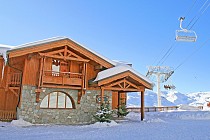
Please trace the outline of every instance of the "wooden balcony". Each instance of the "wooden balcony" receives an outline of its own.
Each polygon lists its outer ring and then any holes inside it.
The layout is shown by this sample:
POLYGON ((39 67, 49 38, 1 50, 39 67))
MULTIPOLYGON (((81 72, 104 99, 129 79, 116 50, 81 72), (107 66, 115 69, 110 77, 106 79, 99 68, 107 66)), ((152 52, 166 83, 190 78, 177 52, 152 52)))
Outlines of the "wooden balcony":
POLYGON ((21 83, 21 77, 22 77, 21 73, 12 73, 8 75, 8 83, 9 87, 19 87, 21 83))
POLYGON ((63 72, 48 71, 44 71, 43 78, 42 76, 42 81, 43 85, 49 85, 66 86, 80 86, 80 87, 82 86, 82 82, 83 76, 81 73, 63 72))

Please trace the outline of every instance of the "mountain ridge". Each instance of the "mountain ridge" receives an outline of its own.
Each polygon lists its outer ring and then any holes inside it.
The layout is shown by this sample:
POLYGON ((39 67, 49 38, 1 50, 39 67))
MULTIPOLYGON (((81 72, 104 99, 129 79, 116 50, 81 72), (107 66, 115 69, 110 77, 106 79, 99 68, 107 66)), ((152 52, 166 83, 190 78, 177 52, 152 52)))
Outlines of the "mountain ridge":
MULTIPOLYGON (((175 106, 182 105, 199 106, 206 106, 209 101, 210 103, 210 92, 197 92, 184 94, 180 92, 174 90, 170 90, 168 91, 161 91, 162 95, 161 96, 161 100, 162 106, 175 106)), ((150 90, 146 90, 145 93, 145 106, 148 107, 157 106, 157 94, 154 92, 150 90)), ((140 97, 140 93, 128 93, 127 98, 127 106, 132 107, 136 107, 140 106, 140 102, 141 98, 140 97)))

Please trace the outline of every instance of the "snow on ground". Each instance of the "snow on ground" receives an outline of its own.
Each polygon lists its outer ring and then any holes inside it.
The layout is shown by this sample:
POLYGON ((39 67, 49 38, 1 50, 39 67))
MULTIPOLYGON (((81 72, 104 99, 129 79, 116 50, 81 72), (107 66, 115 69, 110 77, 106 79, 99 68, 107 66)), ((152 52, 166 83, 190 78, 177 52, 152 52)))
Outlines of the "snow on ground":
POLYGON ((125 119, 125 121, 116 121, 118 122, 117 126, 113 121, 109 126, 99 123, 88 125, 79 125, 75 126, 69 125, 70 126, 60 125, 54 125, 32 126, 22 127, 14 125, 14 123, 0 122, 0 140, 37 140, 86 140, 99 140, 97 139, 105 140, 109 139, 110 140, 164 140, 210 140, 209 125, 210 127, 210 111, 175 111, 171 112, 149 112, 145 114, 145 120, 140 122, 140 114, 131 112, 125 119))
POLYGON ((14 120, 10 123, 13 125, 16 126, 25 127, 23 126, 27 127, 25 126, 30 126, 34 125, 30 123, 23 120, 24 119, 20 119, 18 120, 14 120))

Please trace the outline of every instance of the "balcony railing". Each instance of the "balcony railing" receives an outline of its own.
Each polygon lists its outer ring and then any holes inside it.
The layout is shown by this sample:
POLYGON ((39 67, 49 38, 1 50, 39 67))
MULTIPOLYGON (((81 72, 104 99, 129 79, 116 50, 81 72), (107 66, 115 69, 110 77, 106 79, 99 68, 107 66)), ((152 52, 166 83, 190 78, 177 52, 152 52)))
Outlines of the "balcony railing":
POLYGON ((0 110, 0 121, 11 121, 15 119, 16 119, 16 111, 8 111, 0 110))
POLYGON ((64 85, 80 85, 78 86, 82 85, 82 81, 83 75, 80 73, 64 72, 48 71, 44 71, 43 79, 43 83, 45 84, 49 84, 64 85))
POLYGON ((20 86, 21 80, 21 75, 22 77, 21 73, 13 73, 9 74, 8 78, 8 82, 9 86, 20 86))

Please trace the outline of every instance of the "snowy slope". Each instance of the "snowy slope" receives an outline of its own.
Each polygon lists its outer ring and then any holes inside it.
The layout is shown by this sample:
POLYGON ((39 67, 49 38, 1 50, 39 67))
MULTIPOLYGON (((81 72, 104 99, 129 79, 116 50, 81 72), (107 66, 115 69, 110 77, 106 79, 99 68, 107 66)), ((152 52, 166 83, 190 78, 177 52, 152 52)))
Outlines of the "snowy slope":
MULTIPOLYGON (((162 102, 162 106, 171 106, 185 104, 195 106, 202 106, 207 104, 207 102, 210 102, 210 92, 201 92, 184 94, 176 91, 162 91, 162 98, 161 96, 162 102)), ((157 95, 155 92, 148 90, 145 93, 145 106, 157 106, 157 95)), ((139 93, 128 93, 127 104, 127 106, 140 106, 140 97, 139 93)))
MULTIPOLYGON (((157 94, 155 92, 148 90, 145 93, 145 106, 157 106, 157 94)), ((140 102, 141 98, 140 97, 140 93, 128 93, 127 100, 127 106, 140 106, 140 102)), ((161 97, 162 101, 162 105, 165 106, 174 106, 174 103, 173 103, 169 101, 163 96, 161 97)))

